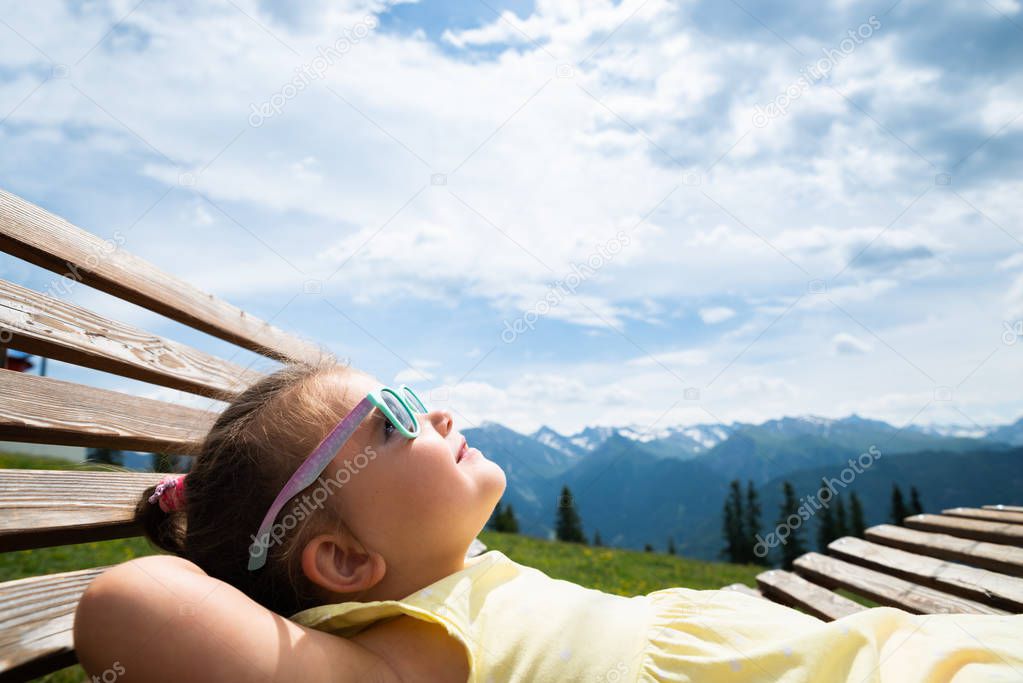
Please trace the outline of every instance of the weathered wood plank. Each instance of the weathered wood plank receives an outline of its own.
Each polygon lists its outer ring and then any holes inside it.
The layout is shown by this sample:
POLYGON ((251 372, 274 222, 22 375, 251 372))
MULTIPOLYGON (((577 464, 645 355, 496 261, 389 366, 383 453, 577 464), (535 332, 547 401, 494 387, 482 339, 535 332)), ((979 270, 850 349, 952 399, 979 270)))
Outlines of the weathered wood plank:
POLYGON ((0 279, 0 329, 9 332, 9 346, 30 354, 43 356, 221 400, 228 400, 262 376, 258 373, 176 342, 159 337, 95 314, 85 309, 0 279))
POLYGON ((922 531, 931 531, 983 541, 1023 547, 1023 526, 1019 525, 962 518, 940 515, 922 514, 908 517, 904 520, 905 526, 922 531))
POLYGON ((942 510, 942 514, 950 516, 1013 524, 1023 524, 1023 512, 1001 511, 978 508, 958 507, 942 510))
POLYGON ((829 552, 843 560, 902 578, 914 583, 927 586, 1015 612, 1023 612, 1023 579, 1007 576, 996 572, 911 553, 898 549, 876 544, 859 538, 843 537, 828 545, 829 552))
POLYGON ((0 680, 24 680, 71 665, 77 661, 73 648, 73 622, 76 605, 90 582, 107 568, 99 568, 21 579, 0 584, 0 680))
POLYGON ((61 283, 80 282, 232 343, 279 360, 317 360, 324 354, 317 345, 290 334, 246 313, 240 309, 160 270, 146 261, 127 252, 114 240, 104 240, 12 194, 0 189, 0 250, 62 275, 61 283))
POLYGON ((69 544, 139 535, 142 531, 134 523, 134 510, 141 494, 148 487, 157 483, 164 475, 160 473, 135 473, 51 470, 0 470, 0 552, 69 544))
POLYGON ((982 509, 994 510, 998 510, 1016 512, 1023 512, 1023 506, 1016 506, 1008 505, 999 504, 995 505, 984 505, 982 509))
POLYGON ((213 424, 217 414, 191 408, 23 373, 0 370, 0 440, 82 446, 92 446, 188 455, 213 424))
POLYGON ((1023 549, 1002 545, 960 538, 944 534, 924 532, 893 525, 881 525, 866 529, 866 540, 915 553, 962 563, 1017 577, 1023 577, 1023 549))
POLYGON ((741 583, 734 583, 723 587, 720 589, 739 593, 753 597, 760 598, 764 597, 760 591, 741 583))
POLYGON ((758 575, 756 579, 763 595, 773 601, 803 610, 816 617, 826 621, 831 621, 864 610, 863 606, 857 603, 809 581, 796 574, 782 570, 769 570, 758 575))
POLYGON ((881 604, 900 608, 907 611, 920 614, 953 613, 986 614, 1008 614, 1004 610, 909 582, 902 579, 813 552, 795 559, 794 566, 797 572, 815 583, 831 588, 843 588, 864 596, 881 604))

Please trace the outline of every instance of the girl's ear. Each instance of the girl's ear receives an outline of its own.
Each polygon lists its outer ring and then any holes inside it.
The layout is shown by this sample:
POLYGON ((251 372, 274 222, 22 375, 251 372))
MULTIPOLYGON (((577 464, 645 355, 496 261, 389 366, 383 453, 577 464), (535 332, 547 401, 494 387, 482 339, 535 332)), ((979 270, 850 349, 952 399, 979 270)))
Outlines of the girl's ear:
POLYGON ((386 564, 383 556, 378 553, 366 550, 347 536, 341 537, 336 535, 320 534, 309 541, 302 552, 302 568, 307 577, 315 584, 332 593, 361 593, 371 588, 382 580, 386 572, 386 564))

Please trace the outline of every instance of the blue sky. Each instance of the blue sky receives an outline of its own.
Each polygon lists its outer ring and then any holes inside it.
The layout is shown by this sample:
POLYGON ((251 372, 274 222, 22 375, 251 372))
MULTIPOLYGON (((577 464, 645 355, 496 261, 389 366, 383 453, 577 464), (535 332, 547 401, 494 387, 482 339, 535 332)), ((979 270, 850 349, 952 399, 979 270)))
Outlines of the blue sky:
MULTIPOLYGON (((123 248, 275 324, 322 344, 385 381, 409 380, 468 426, 493 419, 522 430, 627 424, 656 429, 677 424, 763 420, 784 415, 871 416, 896 423, 987 425, 1019 418, 1023 315, 1023 14, 1019 0, 781 3, 755 1, 464 3, 263 2, 239 0, 185 8, 158 0, 107 3, 3 3, 0 20, 0 186, 107 238, 122 237, 123 248)), ((235 354, 228 345, 83 286, 61 295, 95 311, 219 354, 235 354)), ((210 404, 183 394, 55 363, 54 376, 195 405, 210 404)), ((4 255, 0 277, 46 292, 53 275, 4 255)), ((268 370, 274 365, 242 351, 234 359, 268 370)))

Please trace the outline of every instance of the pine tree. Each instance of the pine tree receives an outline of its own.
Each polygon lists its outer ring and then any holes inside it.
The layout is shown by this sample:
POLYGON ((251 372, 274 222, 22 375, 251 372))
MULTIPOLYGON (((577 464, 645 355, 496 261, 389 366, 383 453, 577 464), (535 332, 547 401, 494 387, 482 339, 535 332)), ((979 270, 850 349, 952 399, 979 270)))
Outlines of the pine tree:
POLYGON ((723 533, 725 541, 725 546, 721 553, 731 562, 738 563, 744 562, 743 549, 743 499, 739 480, 733 480, 730 484, 729 493, 724 504, 723 517, 723 533))
POLYGON ((920 499, 919 492, 914 485, 911 489, 910 511, 914 514, 923 514, 924 510, 920 499))
POLYGON ((848 527, 845 508, 843 501, 840 496, 836 496, 835 517, 835 538, 841 538, 848 535, 848 527))
POLYGON ((897 484, 893 483, 892 498, 891 502, 890 515, 891 520, 895 525, 903 526, 903 519, 910 515, 904 501, 903 495, 897 484))
MULTIPOLYGON (((830 507, 830 500, 821 510, 818 514, 818 525, 817 534, 818 548, 822 553, 827 552, 827 547, 836 537, 835 533, 836 529, 834 514, 830 507)), ((817 500, 821 500, 821 495, 819 491, 817 500)))
POLYGON ((501 527, 503 514, 503 506, 499 501, 486 525, 486 528, 495 531, 501 531, 501 527))
POLYGON ((671 555, 676 555, 676 548, 673 536, 669 536, 667 546, 667 553, 671 555))
POLYGON ((519 526, 512 505, 509 503, 505 508, 503 512, 502 531, 508 533, 519 533, 519 526))
POLYGON ((575 507, 574 500, 568 486, 563 486, 558 506, 556 522, 556 535, 558 540, 586 544, 586 539, 584 535, 581 519, 575 507))
POLYGON ((752 481, 748 481, 747 489, 745 515, 743 527, 743 553, 746 562, 767 565, 767 557, 757 557, 754 551, 755 546, 757 542, 756 538, 761 529, 761 506, 752 481))
POLYGON ((595 530, 593 541, 593 546, 598 547, 603 547, 603 542, 599 530, 595 530))
POLYGON ((117 465, 119 466, 123 465, 123 455, 122 451, 108 448, 99 448, 91 447, 87 449, 86 456, 86 461, 96 463, 117 465))
POLYGON ((862 505, 859 498, 855 492, 851 492, 850 497, 850 512, 851 516, 850 529, 850 533, 855 537, 863 538, 865 534, 865 524, 862 505))
POLYGON ((785 481, 783 485, 783 502, 779 511, 778 528, 786 528, 789 532, 789 536, 783 543, 781 550, 783 568, 788 569, 792 568, 794 560, 806 552, 806 547, 802 533, 802 520, 797 528, 790 525, 788 520, 793 515, 798 516, 799 505, 794 488, 790 482, 785 481))

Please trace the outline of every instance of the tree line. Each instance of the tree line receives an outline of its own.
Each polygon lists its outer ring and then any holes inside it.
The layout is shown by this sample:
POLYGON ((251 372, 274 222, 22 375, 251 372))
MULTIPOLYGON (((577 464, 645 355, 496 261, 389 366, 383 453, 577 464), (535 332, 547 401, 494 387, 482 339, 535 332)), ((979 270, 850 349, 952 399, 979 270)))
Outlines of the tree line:
MULTIPOLYGON (((744 492, 740 480, 732 480, 724 503, 722 532, 724 543, 720 556, 734 563, 770 565, 773 559, 786 569, 791 569, 794 560, 809 550, 806 534, 812 533, 807 527, 810 519, 816 519, 816 527, 813 532, 818 550, 825 553, 829 544, 840 537, 851 536, 863 538, 866 527, 862 502, 854 491, 848 493, 848 497, 826 485, 821 487, 812 495, 799 499, 791 482, 785 481, 782 486, 783 497, 773 529, 765 534, 762 526, 760 498, 752 481, 748 481, 744 492)), ((923 512, 920 495, 915 486, 911 487, 909 504, 905 503, 905 497, 897 484, 893 484, 889 514, 890 523, 902 526, 905 517, 923 512)))
MULTIPOLYGON (((720 555, 729 562, 768 566, 775 562, 789 570, 794 560, 809 550, 808 534, 813 536, 818 550, 825 553, 830 542, 845 536, 864 537, 866 526, 862 501, 855 491, 839 492, 825 484, 812 495, 798 498, 792 482, 784 481, 782 487, 782 499, 772 531, 765 533, 760 495, 752 481, 747 481, 745 488, 737 478, 730 483, 723 507, 723 547, 720 555)), ((605 546, 599 530, 595 530, 591 541, 585 534, 582 520, 569 486, 564 485, 559 496, 554 520, 555 536, 559 541, 598 546, 605 546)), ((905 517, 923 512, 920 494, 915 486, 911 486, 908 503, 898 484, 893 484, 889 513, 890 522, 901 526, 905 517)), ((519 523, 511 503, 499 502, 487 524, 488 529, 508 533, 519 533, 519 523)), ((669 535, 665 547, 668 554, 677 554, 674 536, 669 535)), ((643 549, 653 553, 654 546, 646 542, 643 549)))

